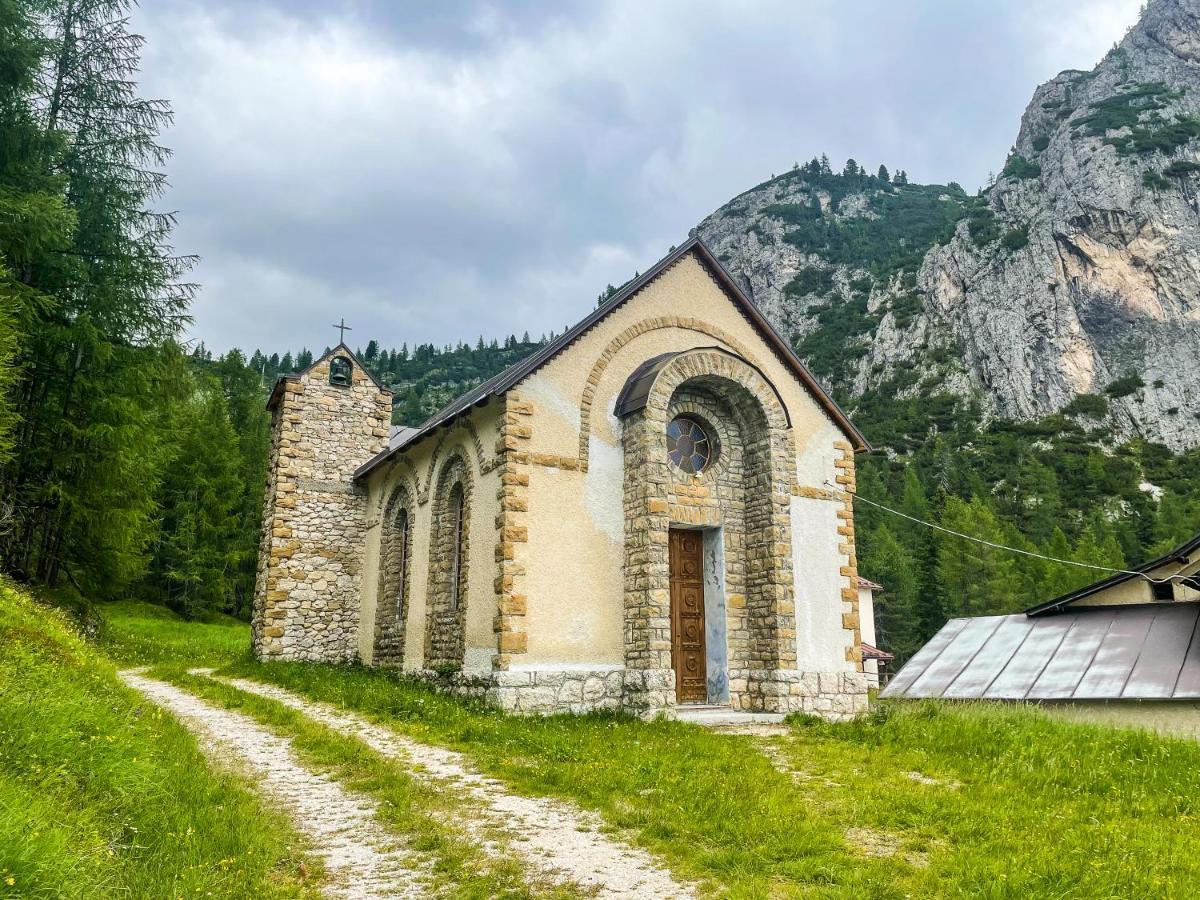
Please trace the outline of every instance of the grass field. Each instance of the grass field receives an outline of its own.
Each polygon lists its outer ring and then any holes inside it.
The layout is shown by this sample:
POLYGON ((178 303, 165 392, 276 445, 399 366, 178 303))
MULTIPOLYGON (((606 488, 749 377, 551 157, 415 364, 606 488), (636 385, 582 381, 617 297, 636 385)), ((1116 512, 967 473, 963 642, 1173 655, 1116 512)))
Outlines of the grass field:
POLYGON ((102 619, 99 641, 105 652, 116 661, 130 665, 178 664, 192 666, 223 665, 249 652, 249 629, 247 624, 231 617, 219 615, 203 622, 185 621, 167 608, 143 602, 126 601, 95 606, 102 619))
POLYGON ((113 664, 76 635, 64 614, 36 603, 4 581, 0 585, 0 897, 41 898, 86 897, 302 897, 312 895, 298 875, 303 852, 285 819, 260 804, 238 778, 209 771, 191 735, 118 682, 113 664))
MULTIPOLYGON (((215 665, 355 710, 423 741, 454 747, 522 792, 563 797, 600 813, 613 831, 659 855, 679 876, 695 880, 710 894, 737 897, 1189 897, 1200 892, 1196 798, 1200 796, 1200 744, 1134 732, 1066 724, 1024 708, 915 704, 886 706, 858 722, 836 725, 797 722, 784 737, 730 736, 669 722, 645 723, 618 716, 512 718, 478 705, 447 698, 392 672, 298 664, 257 664, 246 655, 247 627, 229 622, 186 623, 154 607, 122 604, 104 609, 103 648, 123 661, 155 665, 160 673, 215 701, 243 709, 294 739, 305 758, 380 799, 399 829, 427 831, 431 849, 443 860, 440 878, 464 897, 517 890, 520 870, 502 866, 479 875, 478 859, 436 823, 454 813, 398 767, 272 703, 182 673, 186 665, 215 665)), ((1 848, 3 874, 46 886, 46 871, 68 863, 84 874, 93 867, 116 885, 152 884, 170 874, 191 886, 217 849, 206 846, 185 859, 177 848, 156 845, 125 856, 107 818, 139 820, 139 833, 168 818, 176 834, 200 814, 195 804, 161 796, 173 779, 197 779, 228 795, 222 828, 233 829, 260 814, 237 784, 204 773, 180 730, 154 715, 129 723, 131 700, 112 680, 112 668, 55 623, 37 622, 38 635, 53 624, 53 646, 87 661, 82 675, 39 639, 23 638, 24 666, 0 661, 0 677, 49 696, 57 735, 103 729, 119 734, 118 746, 106 741, 99 770, 107 788, 88 800, 90 813, 67 816, 69 791, 41 792, 38 772, 9 774, 14 753, 79 774, 93 764, 71 743, 37 734, 7 690, 0 694, 3 794, 56 804, 41 817, 32 806, 0 824, 0 846, 21 839, 31 848, 19 872, 1 848), (56 823, 52 845, 28 841, 31 817, 56 823), (115 781, 123 784, 120 800, 100 801, 115 781), (79 848, 117 847, 115 858, 79 848), (144 780, 122 781, 133 766, 144 780), (33 663, 36 674, 16 675, 33 663)), ((215 890, 218 895, 267 896, 300 892, 289 843, 252 826, 241 838, 242 874, 215 890)), ((1 621, 9 641, 31 623, 7 592, 1 621)))
POLYGON ((669 861, 674 870, 731 896, 926 897, 1184 897, 1200 893, 1200 858, 1192 851, 1200 837, 1195 807, 1200 796, 1200 744, 1142 733, 1066 724, 1024 708, 927 704, 892 705, 854 724, 797 724, 789 736, 769 739, 716 734, 673 722, 646 723, 607 716, 519 719, 432 693, 423 686, 386 672, 296 664, 262 665, 243 659, 232 670, 362 712, 418 738, 461 749, 483 769, 528 792, 565 797, 601 813, 612 826, 669 861))

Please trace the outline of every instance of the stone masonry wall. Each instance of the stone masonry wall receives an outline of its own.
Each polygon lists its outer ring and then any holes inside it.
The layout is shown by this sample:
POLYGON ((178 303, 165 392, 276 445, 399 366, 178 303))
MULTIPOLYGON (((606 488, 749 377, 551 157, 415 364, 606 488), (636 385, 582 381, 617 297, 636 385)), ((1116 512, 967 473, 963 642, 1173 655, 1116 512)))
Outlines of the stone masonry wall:
POLYGON ((356 658, 362 557, 366 522, 366 495, 353 481, 353 472, 386 445, 390 428, 391 393, 380 388, 342 345, 304 372, 281 380, 272 396, 272 443, 252 626, 253 651, 261 659, 339 662, 356 658), (330 360, 341 355, 353 361, 352 380, 348 387, 328 383, 330 360))
POLYGON ((425 651, 425 667, 435 670, 461 668, 464 657, 464 623, 468 600, 466 588, 469 578, 470 540, 470 514, 473 489, 469 466, 457 451, 444 463, 434 492, 431 525, 425 651), (461 512, 455 502, 456 494, 461 507, 461 512))
POLYGON ((380 572, 375 617, 375 633, 372 660, 375 665, 398 666, 402 664, 405 639, 405 628, 410 601, 413 554, 413 532, 415 521, 415 502, 407 485, 402 484, 393 491, 383 513, 381 524, 380 572))

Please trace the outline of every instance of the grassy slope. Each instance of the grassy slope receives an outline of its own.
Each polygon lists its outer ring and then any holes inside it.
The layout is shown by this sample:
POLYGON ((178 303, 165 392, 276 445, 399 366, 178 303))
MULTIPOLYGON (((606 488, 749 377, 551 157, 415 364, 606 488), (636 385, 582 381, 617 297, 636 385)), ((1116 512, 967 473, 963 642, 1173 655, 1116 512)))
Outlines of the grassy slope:
POLYGON ((177 897, 181 896, 292 897, 308 895, 297 876, 301 852, 286 821, 260 805, 236 777, 211 773, 192 738, 175 721, 152 708, 117 680, 114 666, 73 632, 64 614, 40 605, 0 580, 0 823, 0 897, 177 897))
POLYGON ((187 622, 166 608, 142 602, 127 601, 99 606, 103 621, 99 637, 106 652, 121 663, 143 665, 181 663, 191 666, 221 665, 248 652, 249 630, 245 623, 228 616, 218 616, 207 622, 187 622))

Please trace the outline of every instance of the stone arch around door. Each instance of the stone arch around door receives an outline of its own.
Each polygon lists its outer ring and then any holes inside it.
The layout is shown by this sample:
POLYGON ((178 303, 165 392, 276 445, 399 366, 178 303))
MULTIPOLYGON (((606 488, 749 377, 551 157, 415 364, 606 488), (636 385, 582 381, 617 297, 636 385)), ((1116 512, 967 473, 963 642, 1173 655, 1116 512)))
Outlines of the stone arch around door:
POLYGON ((753 364, 720 348, 699 348, 649 359, 630 378, 617 401, 617 414, 623 419, 625 544, 625 610, 626 704, 636 708, 667 706, 676 703, 672 650, 669 547, 671 528, 721 528, 728 674, 728 699, 736 708, 773 709, 769 696, 778 671, 796 669, 796 645, 790 516, 790 486, 795 465, 790 420, 777 390, 753 364), (680 413, 695 416, 709 424, 722 444, 719 456, 699 475, 686 474, 669 464, 667 450, 667 424, 680 413))
POLYGON ((425 668, 439 670, 461 668, 464 656, 464 627, 467 603, 470 525, 473 482, 470 466, 461 450, 456 448, 443 463, 432 497, 429 574, 425 645, 425 668))
POLYGON ((412 563, 413 531, 415 511, 415 495, 405 482, 394 489, 383 511, 381 526, 380 572, 378 582, 374 644, 372 659, 376 665, 400 665, 403 657, 406 620, 409 606, 412 563))

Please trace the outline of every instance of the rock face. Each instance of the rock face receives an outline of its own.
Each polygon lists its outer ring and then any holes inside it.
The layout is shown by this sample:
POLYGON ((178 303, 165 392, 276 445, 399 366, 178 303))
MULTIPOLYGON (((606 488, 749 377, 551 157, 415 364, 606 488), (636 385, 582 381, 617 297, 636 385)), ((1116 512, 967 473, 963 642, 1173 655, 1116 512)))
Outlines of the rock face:
MULTIPOLYGON (((1038 88, 1023 118, 1015 146, 996 184, 979 201, 948 189, 942 196, 962 209, 951 237, 913 235, 912 250, 928 244, 923 261, 907 273, 843 263, 826 246, 797 239, 779 214, 780 204, 809 201, 812 179, 794 173, 759 186, 711 215, 697 229, 801 352, 818 350, 830 320, 842 323, 829 337, 854 344, 838 371, 817 372, 852 396, 892 383, 898 371, 915 369, 952 391, 977 395, 990 414, 1026 419, 1085 408, 1074 398, 1091 393, 1106 396, 1108 426, 1117 437, 1143 436, 1181 450, 1200 442, 1200 0, 1152 0, 1142 19, 1092 72, 1066 71, 1038 88), (826 270, 834 286, 824 302, 800 290, 822 280, 809 274, 802 285, 793 284, 806 267, 826 270), (833 304, 854 302, 865 308, 856 325, 848 314, 819 313, 833 304), (861 297, 848 288, 857 277, 861 297)), ((855 217, 880 217, 880 191, 912 191, 878 182, 831 205, 818 195, 824 213, 843 225, 855 217)), ((1094 417, 1102 415, 1104 400, 1085 405, 1094 417)))

